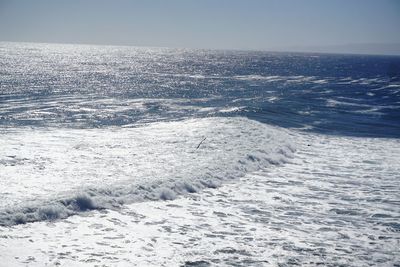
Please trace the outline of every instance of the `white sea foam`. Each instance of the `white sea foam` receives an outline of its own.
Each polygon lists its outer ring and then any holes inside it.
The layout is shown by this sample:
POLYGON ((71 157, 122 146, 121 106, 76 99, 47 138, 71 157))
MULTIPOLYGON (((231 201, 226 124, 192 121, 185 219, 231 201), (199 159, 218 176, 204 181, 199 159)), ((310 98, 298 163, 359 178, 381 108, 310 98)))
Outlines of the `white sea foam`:
POLYGON ((245 106, 240 106, 242 107, 229 107, 223 108, 219 110, 217 110, 221 113, 229 113, 238 112, 246 108, 245 106))
POLYGON ((270 82, 276 81, 280 81, 285 78, 281 76, 267 76, 257 75, 253 74, 255 75, 240 75, 233 77, 239 80, 245 80, 250 81, 255 80, 259 80, 272 81, 270 82))
MULTIPOLYGON (((358 107, 365 108, 373 108, 377 110, 380 109, 398 109, 399 107, 395 105, 377 105, 363 104, 345 101, 341 101, 333 99, 323 99, 326 101, 326 105, 327 107, 346 106, 358 107)), ((357 99, 350 99, 348 97, 347 100, 357 101, 357 99)), ((342 99, 346 99, 347 98, 342 98, 342 99)))
POLYGON ((292 76, 282 76, 276 75, 266 76, 254 74, 250 74, 252 75, 239 75, 232 77, 238 80, 249 81, 255 81, 276 82, 283 82, 291 84, 300 83, 327 84, 329 81, 325 79, 321 79, 314 76, 304 76, 300 75, 292 76))
MULTIPOLYGON (((118 266, 314 266, 398 266, 400 262, 399 245, 400 238, 399 207, 400 140, 387 138, 361 138, 320 135, 291 131, 290 136, 296 140, 297 153, 290 163, 245 175, 236 181, 212 190, 206 190, 170 201, 150 201, 125 205, 121 209, 89 212, 82 216, 74 216, 64 220, 16 225, 12 227, 0 227, 0 244, 1 266, 91 266, 95 265, 118 266)), ((41 210, 42 215, 50 216, 58 211, 56 207, 41 210)), ((163 193, 165 199, 173 198, 176 192, 166 189, 163 193)), ((80 202, 90 206, 91 202, 82 196, 80 202)))
POLYGON ((242 176, 246 173, 265 167, 286 162, 292 155, 294 148, 284 130, 266 125, 243 118, 216 118, 196 119, 176 122, 154 123, 143 127, 129 128, 84 129, 23 129, 3 132, 0 139, 0 186, 2 190, 0 194, 0 224, 4 225, 48 219, 63 218, 81 211, 92 209, 111 208, 126 203, 148 200, 174 199, 176 195, 199 191, 207 187, 217 187, 224 181, 242 176))

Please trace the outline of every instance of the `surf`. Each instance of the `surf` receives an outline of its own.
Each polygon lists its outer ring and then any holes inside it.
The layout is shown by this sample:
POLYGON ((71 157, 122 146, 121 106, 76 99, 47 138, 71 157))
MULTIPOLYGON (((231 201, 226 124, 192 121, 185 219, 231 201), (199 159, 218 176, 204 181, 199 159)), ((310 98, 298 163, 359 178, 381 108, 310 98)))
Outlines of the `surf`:
POLYGON ((264 124, 242 117, 212 117, 183 120, 181 121, 152 123, 138 127, 87 129, 74 129, 66 128, 48 129, 43 128, 29 129, 23 128, 3 133, 0 142, 3 149, 0 158, 0 187, 5 189, 1 192, 0 217, 0 225, 12 225, 22 223, 63 218, 88 210, 116 208, 126 203, 160 200, 171 200, 188 193, 199 192, 206 188, 215 188, 228 181, 237 179, 250 172, 286 163, 294 156, 295 146, 290 134, 284 129, 264 124))

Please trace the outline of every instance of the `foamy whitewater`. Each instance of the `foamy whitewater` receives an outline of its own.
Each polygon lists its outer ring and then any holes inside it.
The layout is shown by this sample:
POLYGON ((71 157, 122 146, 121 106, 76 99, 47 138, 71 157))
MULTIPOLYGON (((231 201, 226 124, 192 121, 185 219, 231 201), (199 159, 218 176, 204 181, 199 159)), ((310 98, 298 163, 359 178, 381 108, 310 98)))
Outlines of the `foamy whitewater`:
POLYGON ((400 266, 400 61, 400 57, 279 53, 100 46, 0 43, 0 266, 362 266, 400 266))

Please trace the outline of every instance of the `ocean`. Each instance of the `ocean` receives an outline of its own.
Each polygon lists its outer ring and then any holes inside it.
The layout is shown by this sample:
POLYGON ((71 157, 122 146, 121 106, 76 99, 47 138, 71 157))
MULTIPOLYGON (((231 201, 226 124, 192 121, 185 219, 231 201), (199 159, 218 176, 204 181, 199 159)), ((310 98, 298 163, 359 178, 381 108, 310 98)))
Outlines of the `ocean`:
POLYGON ((57 44, 12 43, 0 42, 0 266, 336 266, 400 266, 400 56, 347 55, 308 53, 286 53, 57 44))

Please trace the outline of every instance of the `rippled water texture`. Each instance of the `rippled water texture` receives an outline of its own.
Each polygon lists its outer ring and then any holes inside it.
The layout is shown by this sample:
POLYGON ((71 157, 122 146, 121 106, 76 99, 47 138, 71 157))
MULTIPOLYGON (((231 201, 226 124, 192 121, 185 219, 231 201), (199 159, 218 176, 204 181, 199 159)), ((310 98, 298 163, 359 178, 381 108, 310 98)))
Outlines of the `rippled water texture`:
POLYGON ((5 127, 18 126, 38 126, 99 127, 113 125, 125 125, 166 120, 177 120, 194 116, 237 115, 249 117, 267 123, 288 127, 301 128, 310 131, 342 135, 400 137, 400 57, 272 53, 259 52, 221 51, 100 46, 0 43, 0 102, 0 125, 5 127))
POLYGON ((400 57, 224 51, 101 46, 0 43, 0 266, 95 266, 274 266, 400 266, 400 57))

